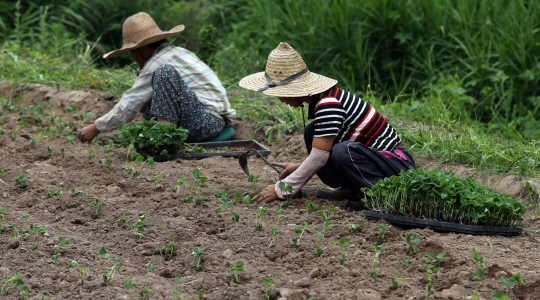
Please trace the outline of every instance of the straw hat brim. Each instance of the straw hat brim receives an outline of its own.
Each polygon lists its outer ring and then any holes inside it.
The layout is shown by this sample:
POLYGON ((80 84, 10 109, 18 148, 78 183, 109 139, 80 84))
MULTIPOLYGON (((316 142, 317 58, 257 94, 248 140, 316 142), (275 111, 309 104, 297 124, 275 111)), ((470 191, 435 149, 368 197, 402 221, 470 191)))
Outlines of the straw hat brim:
MULTIPOLYGON (((269 88, 261 92, 269 96, 284 97, 300 97, 314 95, 325 91, 336 85, 338 81, 312 72, 309 72, 304 75, 292 81, 285 84, 269 88)), ((269 83, 265 77, 265 72, 260 72, 245 77, 239 82, 239 86, 246 89, 257 91, 265 86, 269 83)))
POLYGON ((160 34, 154 35, 144 39, 136 43, 125 44, 119 49, 110 52, 102 56, 104 59, 113 57, 130 51, 135 49, 158 41, 170 37, 174 36, 180 33, 185 29, 185 25, 178 25, 168 31, 164 32, 160 34))

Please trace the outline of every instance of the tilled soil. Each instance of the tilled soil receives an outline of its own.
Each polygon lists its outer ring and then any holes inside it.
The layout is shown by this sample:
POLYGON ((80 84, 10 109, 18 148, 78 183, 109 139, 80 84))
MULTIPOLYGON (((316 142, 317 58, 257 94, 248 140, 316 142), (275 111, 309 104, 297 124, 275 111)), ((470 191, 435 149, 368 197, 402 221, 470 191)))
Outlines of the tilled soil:
MULTIPOLYGON (((271 299, 423 299, 426 293, 422 258, 425 253, 446 253, 440 273, 432 274, 434 299, 470 299, 478 284, 480 299, 492 299, 495 288, 515 299, 540 299, 540 289, 538 235, 532 232, 540 228, 539 220, 530 210, 525 217, 523 234, 516 237, 482 236, 435 232, 429 229, 412 229, 421 242, 415 245, 417 254, 406 255, 406 243, 399 237, 412 230, 387 224, 391 229, 386 233, 377 269, 377 279, 368 278, 374 254, 367 249, 377 240, 376 222, 365 220, 355 204, 344 202, 330 202, 315 198, 315 190, 325 186, 315 177, 286 210, 285 221, 279 224, 279 232, 271 248, 272 230, 279 202, 268 204, 269 211, 262 217, 263 231, 255 231, 255 214, 260 204, 244 204, 239 222, 232 222, 230 211, 225 206, 216 218, 213 209, 220 205, 209 188, 203 190, 209 200, 201 205, 182 203, 182 190, 177 194, 171 191, 177 179, 185 176, 193 182, 192 171, 198 167, 209 184, 220 190, 227 190, 230 200, 235 193, 248 194, 252 188, 236 159, 216 157, 199 160, 180 160, 157 163, 152 174, 163 173, 164 178, 155 189, 149 186, 150 168, 144 167, 136 181, 122 171, 126 158, 124 149, 114 149, 112 167, 101 166, 95 157, 89 162, 85 150, 90 150, 90 145, 78 143, 66 147, 66 156, 62 160, 57 143, 52 154, 46 152, 46 142, 39 139, 33 149, 23 134, 37 135, 38 124, 19 132, 15 141, 11 140, 9 129, 15 124, 13 120, 5 125, 6 134, 0 136, 0 209, 6 208, 5 219, 20 231, 25 225, 22 215, 29 215, 28 223, 43 227, 47 232, 39 241, 37 250, 31 250, 29 240, 18 241, 10 236, 12 227, 0 235, 0 274, 2 281, 18 272, 33 293, 47 291, 46 299, 138 299, 137 286, 128 291, 122 287, 129 276, 135 283, 145 283, 145 275, 152 290, 150 299, 172 299, 171 290, 175 288, 175 276, 187 278, 180 290, 186 298, 203 291, 205 299, 264 299, 265 286, 260 278, 274 279, 271 289, 271 299), (352 241, 344 266, 338 264, 339 248, 328 247, 320 257, 313 257, 315 232, 307 228, 297 249, 293 246, 291 229, 306 222, 319 231, 323 229, 323 217, 313 212, 306 212, 306 199, 314 202, 320 210, 324 206, 337 207, 324 240, 325 246, 344 237, 352 241), (109 285, 103 283, 100 250, 102 246, 123 264, 109 285), (90 199, 84 199, 74 208, 68 208, 60 195, 45 200, 44 193, 48 187, 52 191, 62 190, 68 201, 72 199, 70 188, 85 192, 90 199), (487 261, 486 274, 479 283, 471 281, 474 265, 471 255, 473 247, 487 261), (142 215, 146 216, 147 227, 140 240, 136 240, 134 230, 114 222, 125 215, 133 224, 142 215), (401 269, 399 274, 404 280, 396 291, 390 288, 393 268, 397 258, 410 258, 412 265, 401 269), (526 283, 511 293, 497 280, 520 272, 526 283), (179 246, 169 262, 154 249, 167 246, 175 238, 179 246), (66 267, 73 259, 89 271, 82 285, 75 271, 66 267), (98 219, 91 219, 91 208, 85 205, 97 198, 108 205, 100 210, 98 219), (54 264, 51 258, 60 235, 72 242, 60 250, 62 254, 54 264), (204 251, 200 272, 193 270, 195 260, 189 254, 198 246, 204 251), (245 263, 239 283, 234 282, 234 277, 229 270, 239 259, 245 263), (352 233, 344 223, 359 219, 367 224, 352 233), (23 191, 14 178, 23 172, 28 178, 27 186, 23 191), (156 271, 147 275, 146 265, 150 260, 156 271)), ((298 161, 306 156, 302 137, 285 137, 280 143, 271 146, 273 159, 279 161, 298 161)), ((257 187, 261 189, 277 181, 277 174, 260 160, 250 157, 249 170, 260 177, 257 187)), ((7 293, 0 293, 0 299, 20 299, 20 290, 13 285, 7 293)), ((114 105, 114 101, 98 99, 97 116, 114 105)), ((85 109, 92 110, 92 98, 84 98, 85 109)), ((28 98, 26 105, 34 105, 36 101, 48 99, 28 98)), ((249 127, 249 124, 238 121, 235 126, 249 127)), ((112 259, 105 263, 106 270, 110 269, 112 259)))

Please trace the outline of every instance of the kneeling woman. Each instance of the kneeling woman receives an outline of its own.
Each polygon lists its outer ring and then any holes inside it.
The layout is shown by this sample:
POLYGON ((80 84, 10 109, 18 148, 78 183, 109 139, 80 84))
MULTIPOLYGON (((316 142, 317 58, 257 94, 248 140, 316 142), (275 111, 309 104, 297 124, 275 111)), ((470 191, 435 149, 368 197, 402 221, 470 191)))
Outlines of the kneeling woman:
POLYGON ((225 90, 215 73, 201 60, 188 50, 168 44, 165 39, 176 35, 184 30, 184 25, 179 25, 166 32, 161 31, 150 15, 143 13, 138 13, 126 19, 123 25, 123 47, 104 55, 104 59, 128 52, 141 68, 133 87, 125 92, 121 99, 111 111, 80 131, 77 136, 82 142, 92 141, 99 133, 109 132, 121 125, 132 121, 138 112, 142 112, 145 119, 156 118, 158 121, 176 125, 189 131, 187 142, 200 142, 212 139, 220 135, 228 122, 232 122, 235 112, 230 106, 225 90))
MULTIPOLYGON (((316 191, 318 197, 335 200, 347 199, 356 200, 363 198, 360 188, 370 188, 383 178, 399 175, 400 171, 416 167, 412 156, 407 152, 393 128, 374 108, 358 97, 335 86, 338 81, 310 72, 298 52, 286 43, 281 43, 269 56, 265 71, 248 76, 242 79, 239 84, 243 88, 260 91, 267 95, 279 97, 281 101, 294 107, 303 107, 304 103, 309 104, 309 115, 314 121, 308 125, 304 134, 305 142, 309 156, 305 161, 299 164, 275 164, 284 168, 281 176, 286 184, 290 184, 293 189, 292 195, 296 194, 315 173, 328 186, 341 189, 332 192, 316 191)), ((285 197, 277 184, 268 186, 255 197, 254 201, 268 202, 285 197)))

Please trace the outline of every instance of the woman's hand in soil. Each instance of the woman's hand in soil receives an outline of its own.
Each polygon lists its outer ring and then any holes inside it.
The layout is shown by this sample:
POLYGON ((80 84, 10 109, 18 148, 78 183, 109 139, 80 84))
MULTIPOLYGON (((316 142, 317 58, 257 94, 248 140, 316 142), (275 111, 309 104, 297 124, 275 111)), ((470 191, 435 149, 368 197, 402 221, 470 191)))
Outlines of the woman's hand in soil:
POLYGON ((280 179, 284 179, 285 178, 296 170, 302 163, 281 163, 273 162, 272 165, 276 167, 282 168, 283 170, 280 175, 280 179))
POLYGON ((91 124, 81 129, 77 135, 77 137, 80 141, 84 143, 87 142, 91 142, 100 132, 97 128, 95 124, 91 124))
POLYGON ((279 198, 275 190, 275 186, 273 185, 269 185, 252 199, 253 203, 254 202, 268 203, 279 198))

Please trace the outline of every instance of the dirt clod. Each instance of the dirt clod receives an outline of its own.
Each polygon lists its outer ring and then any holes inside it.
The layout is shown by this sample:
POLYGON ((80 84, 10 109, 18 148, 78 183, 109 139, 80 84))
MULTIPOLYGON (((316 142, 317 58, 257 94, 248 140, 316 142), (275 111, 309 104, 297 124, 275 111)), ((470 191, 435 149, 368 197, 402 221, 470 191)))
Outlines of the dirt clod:
POLYGON ((11 242, 7 245, 7 250, 15 249, 19 247, 19 241, 17 240, 15 240, 11 242))

